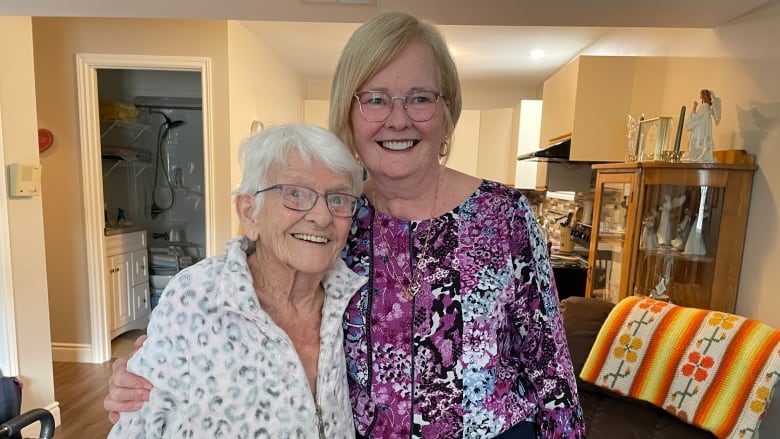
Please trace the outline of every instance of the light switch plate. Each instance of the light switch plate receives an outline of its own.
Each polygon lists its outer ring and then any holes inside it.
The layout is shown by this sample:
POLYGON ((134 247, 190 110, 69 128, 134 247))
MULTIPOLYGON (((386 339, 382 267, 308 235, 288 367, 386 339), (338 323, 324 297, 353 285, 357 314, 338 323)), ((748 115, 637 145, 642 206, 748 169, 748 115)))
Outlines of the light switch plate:
POLYGON ((18 197, 29 196, 38 196, 41 192, 41 166, 33 164, 25 164, 16 163, 8 165, 9 185, 10 196, 18 197))

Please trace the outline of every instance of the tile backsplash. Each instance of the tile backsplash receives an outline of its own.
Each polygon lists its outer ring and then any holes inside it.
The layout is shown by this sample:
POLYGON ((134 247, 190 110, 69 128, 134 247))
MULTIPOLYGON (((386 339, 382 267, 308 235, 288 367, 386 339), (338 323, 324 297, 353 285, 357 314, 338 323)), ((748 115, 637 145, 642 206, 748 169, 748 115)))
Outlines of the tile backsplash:
POLYGON ((577 210, 583 208, 587 201, 592 204, 594 197, 594 193, 575 192, 572 200, 551 196, 545 191, 522 190, 523 193, 532 205, 538 219, 540 219, 540 223, 548 234, 548 239, 556 246, 560 241, 560 230, 557 224, 571 212, 576 214, 577 210))

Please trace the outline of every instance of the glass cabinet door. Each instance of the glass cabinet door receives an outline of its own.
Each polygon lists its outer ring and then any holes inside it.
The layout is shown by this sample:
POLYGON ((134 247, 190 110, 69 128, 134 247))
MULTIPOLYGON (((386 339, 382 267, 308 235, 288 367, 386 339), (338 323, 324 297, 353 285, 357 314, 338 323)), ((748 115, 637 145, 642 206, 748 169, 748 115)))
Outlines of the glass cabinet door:
POLYGON ((664 184, 648 184, 644 189, 642 205, 639 210, 639 222, 640 234, 636 244, 637 252, 636 269, 631 293, 668 301, 685 306, 707 308, 709 304, 715 271, 715 254, 718 247, 718 237, 720 233, 720 222, 724 201, 725 188, 705 185, 695 186, 664 184))
POLYGON ((647 296, 685 306, 733 313, 735 309, 753 177, 756 167, 753 163, 632 162, 593 165, 597 172, 586 296, 602 298, 614 302, 631 295, 647 296))
POLYGON ((619 173, 615 174, 598 174, 595 201, 595 226, 591 233, 587 291, 586 296, 599 298, 614 302, 627 295, 627 285, 620 280, 628 273, 632 235, 630 225, 633 218, 632 210, 633 192, 636 186, 635 173, 619 173))

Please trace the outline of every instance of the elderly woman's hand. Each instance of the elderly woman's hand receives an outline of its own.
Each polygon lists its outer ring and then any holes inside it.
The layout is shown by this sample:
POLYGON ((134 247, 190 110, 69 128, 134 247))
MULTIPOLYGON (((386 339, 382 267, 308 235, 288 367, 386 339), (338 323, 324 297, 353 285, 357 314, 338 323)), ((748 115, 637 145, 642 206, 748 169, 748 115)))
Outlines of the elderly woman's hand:
MULTIPOLYGON (((109 380, 109 392, 104 401, 104 407, 109 413, 109 419, 112 423, 116 423, 119 418, 119 412, 124 412, 137 410, 141 408, 145 402, 149 400, 149 394, 152 387, 151 383, 144 379, 127 371, 127 362, 130 357, 120 357, 113 362, 112 367, 112 374, 109 380)), ((146 336, 141 336, 134 342, 135 348, 140 348, 146 339, 146 336)))

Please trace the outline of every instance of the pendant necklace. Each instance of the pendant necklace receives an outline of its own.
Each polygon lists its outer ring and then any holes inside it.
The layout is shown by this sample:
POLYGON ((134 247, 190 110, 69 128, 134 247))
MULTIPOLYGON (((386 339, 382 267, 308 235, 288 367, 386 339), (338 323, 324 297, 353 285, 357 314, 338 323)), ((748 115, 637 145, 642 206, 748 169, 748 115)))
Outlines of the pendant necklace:
MULTIPOLYGON (((396 270, 393 255, 394 251, 387 240, 385 236, 387 232, 377 223, 379 236, 386 249, 388 255, 387 260, 388 273, 393 280, 403 287, 409 285, 403 293, 404 300, 410 300, 416 296, 421 290, 420 282, 422 274, 424 268, 434 221, 434 216, 438 198, 439 178, 437 181, 426 236, 416 264, 412 265, 412 245, 413 239, 410 240, 409 257, 409 276, 398 276, 396 270)), ((372 191, 372 198, 376 204, 375 191, 372 191)), ((410 234, 413 232, 410 227, 410 234)))

